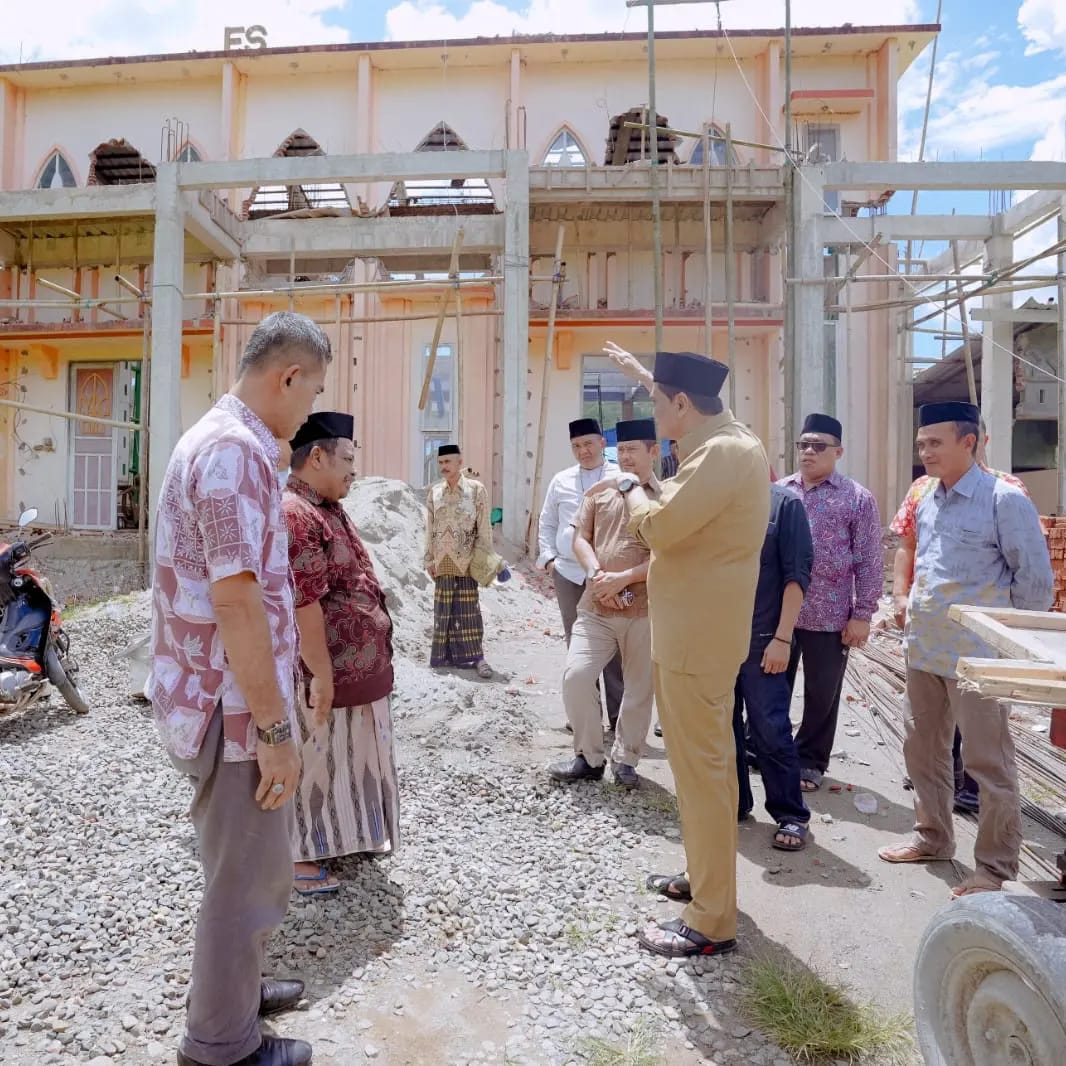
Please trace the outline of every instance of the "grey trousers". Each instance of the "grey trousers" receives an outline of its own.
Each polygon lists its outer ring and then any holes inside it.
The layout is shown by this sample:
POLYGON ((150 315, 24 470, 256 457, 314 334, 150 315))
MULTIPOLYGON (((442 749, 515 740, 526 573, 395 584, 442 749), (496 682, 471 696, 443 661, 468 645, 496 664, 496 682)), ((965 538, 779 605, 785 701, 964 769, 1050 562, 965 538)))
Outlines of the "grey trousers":
POLYGON ((208 1066, 230 1066, 254 1052, 262 1042, 258 1019, 265 943, 285 918, 293 883, 292 836, 293 804, 276 811, 263 811, 254 800, 260 777, 257 761, 223 762, 222 713, 216 710, 196 759, 171 759, 177 769, 192 779, 194 794, 190 813, 197 835, 205 885, 196 929, 185 1038, 181 1041, 181 1053, 208 1066))
MULTIPOLYGON (((575 584, 553 570, 552 575, 563 624, 566 643, 569 648, 573 628, 577 615, 577 608, 584 591, 584 584, 575 584)), ((621 654, 617 653, 611 660, 603 672, 603 678, 608 719, 612 729, 617 721, 623 695, 623 675, 621 654)))
POLYGON ((976 867, 998 881, 1016 879, 1022 840, 1019 790, 1014 746, 1009 727, 1009 706, 961 689, 957 682, 923 671, 908 669, 906 678, 904 758, 913 785, 915 800, 915 842, 932 856, 953 857, 955 840, 952 812, 954 785, 952 743, 956 723, 962 732, 962 758, 967 770, 979 784, 981 801, 974 855, 976 867))

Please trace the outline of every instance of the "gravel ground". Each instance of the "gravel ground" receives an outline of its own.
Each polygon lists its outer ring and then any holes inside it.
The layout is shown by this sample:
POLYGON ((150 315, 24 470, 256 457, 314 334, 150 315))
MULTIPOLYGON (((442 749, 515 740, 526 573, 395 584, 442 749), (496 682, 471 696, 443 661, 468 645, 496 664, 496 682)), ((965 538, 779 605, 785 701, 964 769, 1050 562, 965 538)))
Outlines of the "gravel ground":
MULTIPOLYGON (((409 490, 379 484, 352 502, 355 510, 396 490, 366 539, 379 558, 393 554, 385 580, 397 614, 398 684, 394 707, 401 774, 403 844, 397 855, 381 860, 348 859, 339 869, 344 888, 337 898, 294 901, 272 948, 272 972, 302 976, 309 984, 304 1011, 280 1018, 278 1031, 314 1039, 317 1063, 561 1063, 584 1061, 587 1038, 600 1035, 622 1045, 633 1028, 651 1030, 671 1063, 726 1062, 784 1066, 788 1058, 735 1017, 734 962, 673 963, 640 953, 634 938, 640 922, 665 910, 642 889, 643 872, 678 834, 672 796, 657 785, 629 794, 599 784, 568 788, 550 784, 532 758, 534 677, 503 677, 493 683, 429 671, 425 664, 430 601, 409 553, 418 539, 409 490)), ((147 705, 127 698, 126 664, 116 653, 149 623, 144 594, 81 612, 68 626, 93 713, 78 719, 58 701, 0 721, 0 841, 6 861, 0 896, 0 1060, 13 1065, 171 1061, 183 1024, 193 926, 202 885, 187 813, 189 789, 162 754, 147 705)), ((561 668, 555 609, 520 572, 509 586, 484 594, 489 656, 515 646, 550 672, 561 668)))

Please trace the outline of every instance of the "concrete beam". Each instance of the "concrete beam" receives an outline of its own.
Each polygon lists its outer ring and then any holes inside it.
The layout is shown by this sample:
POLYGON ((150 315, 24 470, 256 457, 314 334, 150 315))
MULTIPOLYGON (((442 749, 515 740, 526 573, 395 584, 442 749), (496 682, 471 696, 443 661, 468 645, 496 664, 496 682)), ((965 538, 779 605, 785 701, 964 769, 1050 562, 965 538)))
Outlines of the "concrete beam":
MULTIPOLYGON (((956 273, 956 265, 960 271, 977 262, 983 262, 985 254, 985 243, 981 240, 968 240, 959 242, 957 265, 951 248, 946 249, 927 264, 927 273, 931 274, 956 273)), ((920 278, 921 274, 917 274, 913 277, 920 278)))
POLYGON ((51 220, 106 216, 151 215, 155 209, 155 184, 141 183, 135 185, 53 189, 0 192, 0 221, 29 221, 46 218, 51 220))
POLYGON ((1057 308, 1038 309, 1027 309, 1022 307, 991 310, 980 308, 970 311, 970 318, 975 321, 984 322, 1040 323, 1057 323, 1059 318, 1059 312, 1057 308))
POLYGON ((487 253, 502 249, 504 242, 504 216, 449 216, 426 217, 366 218, 350 217, 314 219, 265 219, 244 223, 243 255, 247 258, 275 258, 289 255, 294 248, 297 256, 339 257, 403 255, 421 252, 447 252, 452 246, 458 228, 464 229, 463 253, 487 253))
MULTIPOLYGON (((1066 186, 1066 163, 1021 161, 1015 162, 842 162, 822 164, 825 189, 915 189, 952 191, 998 189, 1059 190, 1066 186)), ((806 173, 809 168, 803 167, 800 173, 806 173)))
POLYGON ((181 197, 184 216, 184 226, 185 230, 221 259, 231 261, 241 257, 241 243, 220 227, 211 214, 194 194, 185 193, 181 197))
POLYGON ((505 219, 502 360, 503 399, 502 412, 502 491, 503 535, 513 545, 525 545, 530 510, 540 503, 530 498, 532 488, 529 474, 527 425, 528 413, 527 393, 529 318, 529 179, 528 156, 525 151, 508 152, 505 219))
POLYGON ((793 359, 792 426, 800 427, 806 415, 815 412, 834 413, 828 403, 828 376, 825 361, 824 262, 824 241, 821 230, 824 219, 824 194, 816 181, 798 180, 791 204, 795 278, 787 283, 792 286, 793 319, 792 324, 792 352, 786 351, 786 359, 793 359))
POLYGON ((1000 218, 1002 232, 1016 235, 1020 232, 1056 216, 1059 212, 1061 204, 1061 191, 1045 190, 1026 197, 1003 213, 1000 218))
POLYGON ((844 219, 828 216, 821 223, 823 239, 827 245, 841 245, 861 242, 869 245, 879 233, 884 242, 909 239, 933 241, 957 239, 985 240, 993 236, 992 219, 987 216, 879 215, 844 219))
POLYGON ((176 168, 179 187, 183 189, 218 189, 251 187, 257 185, 283 185, 329 183, 390 182, 402 180, 426 180, 465 177, 495 178, 505 176, 508 153, 503 151, 464 151, 390 153, 350 156, 273 157, 222 162, 160 164, 176 168))

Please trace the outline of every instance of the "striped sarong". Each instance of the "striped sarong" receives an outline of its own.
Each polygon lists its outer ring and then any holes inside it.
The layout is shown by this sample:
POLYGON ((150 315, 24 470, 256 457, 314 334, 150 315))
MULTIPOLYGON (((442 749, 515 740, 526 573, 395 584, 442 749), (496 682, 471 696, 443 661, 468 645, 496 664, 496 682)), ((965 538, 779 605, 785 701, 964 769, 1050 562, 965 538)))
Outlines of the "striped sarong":
POLYGON ((452 666, 462 668, 475 667, 483 658, 483 622, 480 609, 478 584, 472 577, 440 576, 435 579, 434 608, 434 624, 430 663, 431 667, 452 666))
POLYGON ((315 728, 309 711, 300 699, 298 713, 302 742, 302 776, 294 798, 295 824, 293 835, 294 862, 312 862, 361 853, 394 853, 399 845, 399 804, 389 697, 385 697, 369 705, 334 709, 327 724, 315 728))

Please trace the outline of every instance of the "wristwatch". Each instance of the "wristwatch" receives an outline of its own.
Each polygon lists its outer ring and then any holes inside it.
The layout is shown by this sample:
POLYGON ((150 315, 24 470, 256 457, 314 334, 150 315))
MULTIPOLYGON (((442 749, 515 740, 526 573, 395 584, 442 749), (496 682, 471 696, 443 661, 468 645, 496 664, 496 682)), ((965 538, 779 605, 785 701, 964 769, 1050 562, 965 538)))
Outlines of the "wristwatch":
POLYGON ((256 727, 258 739, 269 746, 278 746, 292 739, 292 725, 287 719, 275 723, 267 730, 256 727))
POLYGON ((624 476, 618 482, 618 489, 623 495, 628 493, 639 484, 638 480, 631 476, 624 476))
POLYGON ((603 572, 601 567, 597 566, 591 570, 586 572, 586 576, 588 580, 594 580, 597 576, 603 572))

